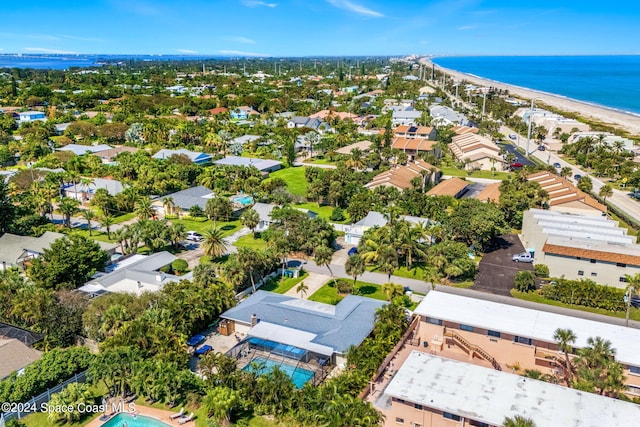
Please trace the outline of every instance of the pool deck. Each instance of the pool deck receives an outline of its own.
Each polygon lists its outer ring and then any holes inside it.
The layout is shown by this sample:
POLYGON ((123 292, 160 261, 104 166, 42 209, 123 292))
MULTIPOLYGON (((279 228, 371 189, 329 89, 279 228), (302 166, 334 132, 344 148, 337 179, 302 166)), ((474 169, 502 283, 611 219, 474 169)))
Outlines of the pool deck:
MULTIPOLYGON (((174 411, 163 410, 140 405, 136 405, 136 414, 153 418, 171 426, 179 426, 178 420, 172 420, 168 417, 180 411, 179 407, 174 411)), ((86 427, 100 427, 108 421, 101 421, 99 416, 86 424, 86 427)), ((195 425, 193 421, 186 424, 181 424, 185 426, 195 425)), ((185 416, 187 416, 191 413, 185 409, 185 416)))

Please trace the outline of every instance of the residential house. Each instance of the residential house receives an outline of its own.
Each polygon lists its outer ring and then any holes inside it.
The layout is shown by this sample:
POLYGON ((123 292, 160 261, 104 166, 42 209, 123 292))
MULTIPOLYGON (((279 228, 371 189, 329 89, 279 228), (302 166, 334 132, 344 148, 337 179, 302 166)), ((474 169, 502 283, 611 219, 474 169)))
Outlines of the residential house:
POLYGON ((67 183, 62 188, 65 197, 73 198, 82 202, 89 202, 93 197, 98 189, 105 189, 112 197, 120 193, 124 190, 124 186, 119 180, 100 178, 91 178, 89 181, 72 184, 67 183))
MULTIPOLYGON (((382 213, 374 211, 370 211, 366 217, 348 227, 345 231, 345 242, 350 245, 359 245, 360 242, 365 232, 374 227, 382 227, 388 223, 388 219, 382 213)), ((434 223, 430 219, 406 215, 399 217, 399 219, 414 224, 430 225, 434 223)))
POLYGON ((152 158, 161 160, 170 158, 175 155, 184 155, 195 164, 199 164, 200 165, 210 163, 212 158, 211 155, 203 152, 194 152, 183 148, 175 150, 171 149, 162 149, 153 155, 152 158))
POLYGON ((363 152, 368 152, 372 145, 372 141, 366 140, 362 140, 364 141, 359 141, 340 148, 335 151, 339 154, 350 155, 353 149, 358 149, 363 152))
POLYGON ((157 198, 151 202, 153 207, 154 207, 155 211, 162 215, 187 215, 192 206, 198 206, 204 211, 206 207, 207 201, 215 196, 213 192, 204 186, 197 186, 167 195, 161 198, 157 198), (174 201, 171 206, 166 205, 164 201, 165 199, 168 200, 170 199, 174 201), (166 213, 165 208, 170 211, 166 213))
MULTIPOLYGON (((64 234, 48 231, 39 237, 23 236, 7 233, 0 237, 0 269, 2 270, 15 267, 25 269, 30 260, 41 256, 45 250, 49 248, 53 242, 67 236, 64 234)), ((106 242, 96 241, 102 250, 106 251, 109 255, 113 255, 119 245, 106 242)))
POLYGON ((319 119, 325 121, 332 119, 349 120, 354 120, 359 117, 355 114, 347 112, 341 112, 333 110, 329 110, 325 109, 310 115, 309 118, 314 119, 319 119))
POLYGON ((572 134, 569 140, 570 143, 574 143, 584 138, 592 138, 597 143, 601 142, 609 148, 614 149, 619 146, 621 150, 631 152, 635 150, 635 144, 633 140, 626 138, 607 132, 590 132, 584 131, 572 134))
POLYGON ((449 107, 444 106, 440 105, 433 105, 429 107, 429 108, 432 119, 432 125, 437 126, 441 126, 454 125, 452 126, 460 125, 472 127, 474 123, 468 119, 465 115, 457 112, 449 107))
POLYGON ((450 196, 459 199, 466 193, 469 188, 473 184, 462 179, 457 177, 453 177, 442 181, 436 185, 432 188, 425 194, 428 196, 450 196))
POLYGON ((112 149, 113 147, 103 144, 90 145, 86 145, 74 144, 72 143, 58 149, 58 151, 68 151, 73 153, 78 156, 81 156, 87 154, 94 154, 94 153, 112 149))
POLYGON ((276 171, 282 168, 282 163, 275 160, 263 159, 246 157, 234 156, 228 156, 224 158, 214 161, 213 164, 218 165, 228 165, 248 167, 254 167, 264 173, 268 173, 276 171))
POLYGON ((452 131, 457 135, 462 135, 470 133, 476 134, 479 132, 479 128, 460 125, 456 125, 451 128, 452 131))
POLYGON ((66 123, 55 124, 54 126, 55 128, 55 132, 57 136, 63 135, 66 130, 71 124, 70 122, 66 122, 66 123))
POLYGON ((458 162, 464 163, 467 170, 479 169, 484 170, 500 170, 504 168, 505 163, 500 151, 500 147, 488 138, 472 133, 457 135, 453 137, 449 147, 458 162))
POLYGON ((296 128, 308 128, 316 131, 322 133, 330 129, 330 126, 321 119, 302 116, 293 116, 288 120, 287 124, 287 128, 291 129, 296 128))
POLYGON ((392 113, 392 126, 402 126, 404 125, 409 126, 416 126, 418 122, 422 116, 423 112, 413 109, 413 107, 404 107, 404 109, 397 111, 395 109, 392 113))
POLYGON ((140 149, 134 147, 124 146, 117 146, 115 147, 100 151, 95 152, 92 154, 100 158, 103 164, 114 164, 115 157, 120 154, 124 152, 132 153, 136 153, 140 149))
POLYGON ((372 189, 382 186, 394 187, 401 191, 414 187, 412 182, 415 178, 419 178, 424 181, 425 186, 437 184, 441 176, 441 170, 438 168, 420 159, 414 161, 410 161, 405 165, 395 165, 390 169, 375 176, 369 183, 365 184, 365 188, 372 189))
POLYGON ((547 194, 547 199, 546 203, 550 210, 585 215, 601 216, 607 211, 606 206, 600 203, 590 195, 578 189, 567 180, 546 170, 526 176, 529 182, 537 182, 540 186, 547 194))
POLYGON ((426 139, 435 141, 437 138, 437 131, 434 127, 428 126, 412 126, 402 125, 404 126, 399 126, 392 131, 396 137, 400 137, 408 139, 426 139))
MULTIPOLYGON (((271 204, 262 203, 258 202, 253 204, 252 208, 257 212, 259 217, 259 221, 255 231, 260 232, 267 230, 273 221, 271 217, 272 212, 275 208, 279 208, 279 206, 271 204)), ((308 209, 294 208, 307 214, 311 218, 316 218, 318 214, 308 209)))
POLYGON ((543 109, 533 108, 535 109, 521 108, 514 114, 522 118, 523 122, 527 123, 531 122, 533 128, 542 126, 549 132, 544 137, 552 137, 553 133, 559 128, 561 132, 568 133, 573 133, 576 129, 579 131, 590 131, 590 126, 574 119, 569 119, 555 113, 543 109))
POLYGON ((214 116, 220 114, 227 113, 229 110, 227 108, 223 107, 218 107, 210 109, 208 111, 211 116, 214 116))
POLYGON ((420 153, 431 153, 436 157, 440 157, 440 151, 437 147, 437 141, 428 139, 418 138, 394 137, 391 142, 391 147, 402 151, 407 154, 409 160, 413 160, 417 158, 420 153))
POLYGON ((181 280, 188 280, 192 278, 191 273, 181 276, 165 273, 159 270, 168 265, 179 258, 168 252, 164 251, 147 256, 137 255, 130 262, 122 261, 119 267, 110 272, 96 275, 78 290, 92 297, 98 296, 107 292, 118 293, 126 293, 139 295, 145 292, 156 292, 160 290, 168 283, 177 282, 181 280))
POLYGON ((259 113, 251 107, 247 106, 241 106, 234 109, 230 110, 231 119, 240 120, 247 120, 255 116, 259 116, 259 113))
POLYGON ((414 350, 402 364, 382 393, 382 397, 373 405, 385 415, 383 426, 388 427, 404 426, 439 427, 468 426, 502 426, 506 418, 513 419, 518 416, 531 420, 536 427, 574 426, 597 427, 608 425, 634 425, 640 414, 640 405, 546 382, 438 356, 414 350))
POLYGON ((580 349, 587 347, 589 338, 600 337, 607 339, 616 352, 615 359, 624 366, 625 384, 629 395, 640 397, 640 330, 622 325, 624 321, 606 316, 590 316, 588 320, 581 311, 563 309, 558 313, 557 308, 542 304, 535 304, 535 308, 524 307, 515 300, 511 302, 503 299, 496 303, 492 296, 477 292, 471 297, 436 290, 429 292, 413 312, 420 319, 414 334, 422 345, 437 355, 458 359, 462 356, 470 363, 505 371, 512 371, 516 362, 522 372, 526 370, 537 370, 543 373, 562 377, 565 367, 565 354, 561 352, 553 333, 559 328, 570 329, 576 336, 571 357, 580 349))
POLYGON ((344 363, 346 353, 351 347, 360 345, 372 330, 376 311, 387 303, 385 302, 355 295, 349 295, 336 305, 331 305, 265 291, 260 290, 219 316, 231 324, 238 334, 247 336, 247 342, 277 350, 277 345, 283 345, 279 356, 302 358, 306 352, 315 353, 331 365, 344 363))
POLYGON ((258 140, 263 137, 256 135, 243 135, 232 139, 229 143, 229 145, 232 146, 236 144, 238 144, 243 146, 252 142, 258 140))
POLYGON ((39 111, 26 111, 22 112, 14 113, 14 118, 16 118, 17 124, 20 125, 26 123, 37 121, 47 122, 46 113, 39 111))
POLYGON ((530 209, 523 214, 522 238, 524 246, 535 251, 535 262, 548 265, 551 277, 563 277, 574 280, 590 279, 598 283, 621 288, 626 288, 626 275, 634 275, 640 272, 640 245, 636 244, 636 237, 627 235, 627 229, 619 226, 618 222, 602 216, 583 215, 539 209, 530 209))
POLYGON ((497 182, 490 184, 486 185, 475 198, 481 201, 488 202, 499 203, 500 199, 500 190, 501 182, 497 182))
POLYGON ((40 359, 41 355, 40 351, 33 349, 32 345, 37 342, 41 341, 43 337, 39 334, 6 323, 0 322, 0 360, 3 360, 0 364, 0 380, 4 379, 16 371, 19 376, 23 373, 25 368, 32 363, 40 359))

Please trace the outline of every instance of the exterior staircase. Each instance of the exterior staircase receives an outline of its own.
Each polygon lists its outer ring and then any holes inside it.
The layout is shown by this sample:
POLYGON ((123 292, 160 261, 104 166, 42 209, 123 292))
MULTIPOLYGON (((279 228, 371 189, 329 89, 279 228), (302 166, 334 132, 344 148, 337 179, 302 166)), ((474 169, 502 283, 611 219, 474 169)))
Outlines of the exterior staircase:
POLYGON ((454 331, 448 329, 444 331, 444 336, 449 338, 457 345, 467 352, 470 356, 477 355, 484 360, 488 361, 493 367, 495 369, 502 372, 502 368, 493 356, 480 347, 476 345, 471 343, 463 337, 454 331))

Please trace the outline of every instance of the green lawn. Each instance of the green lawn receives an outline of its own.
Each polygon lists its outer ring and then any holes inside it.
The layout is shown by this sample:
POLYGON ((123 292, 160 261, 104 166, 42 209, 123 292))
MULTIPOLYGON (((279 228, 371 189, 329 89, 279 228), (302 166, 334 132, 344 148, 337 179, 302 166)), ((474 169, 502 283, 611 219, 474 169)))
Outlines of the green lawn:
MULTIPOLYGON (((338 289, 334 285, 333 280, 330 280, 307 299, 313 301, 336 305, 345 297, 338 293, 338 289)), ((382 287, 379 285, 365 282, 357 281, 353 291, 353 295, 358 295, 380 300, 386 301, 386 298, 382 291, 382 287)), ((343 279, 348 280, 353 281, 350 279, 343 279)))
MULTIPOLYGON (((113 243, 117 242, 113 239, 108 239, 106 232, 99 231, 94 229, 91 236, 89 236, 89 231, 82 229, 76 228, 71 231, 70 235, 71 234, 78 234, 83 236, 89 239, 105 242, 113 243)), ((113 238, 113 229, 111 235, 113 238)), ((92 225, 93 227, 93 222, 92 225)))
POLYGON ((330 160, 326 158, 314 157, 310 159, 304 160, 303 164, 304 163, 314 164, 331 165, 336 165, 336 162, 330 160))
MULTIPOLYGON (((294 205, 294 207, 303 209, 307 209, 314 212, 318 214, 319 217, 329 221, 334 208, 331 206, 321 205, 319 208, 317 203, 313 202, 309 202, 307 203, 303 203, 294 205)), ((344 209, 343 211, 346 219, 343 221, 338 222, 340 223, 349 223, 348 215, 344 209)), ((335 220, 331 222, 336 222, 335 220)))
POLYGON ((498 171, 494 172, 485 170, 474 171, 470 174, 465 170, 460 169, 450 166, 444 166, 440 166, 442 171, 443 175, 446 175, 462 177, 468 177, 485 178, 499 180, 503 180, 508 179, 510 172, 502 172, 498 171))
MULTIPOLYGON (((172 219, 170 223, 177 224, 183 224, 187 231, 195 231, 203 235, 205 231, 213 226, 213 221, 209 220, 205 220, 203 221, 199 220, 185 219, 172 219)), ((226 222, 222 221, 217 221, 216 227, 221 228, 225 237, 230 235, 241 228, 240 220, 235 220, 226 222)))
MULTIPOLYGON (((516 298, 528 301, 544 304, 560 307, 583 311, 619 318, 625 318, 626 313, 623 311, 620 312, 582 306, 564 303, 557 301, 545 298, 536 292, 526 293, 517 291, 513 289, 511 291, 511 295, 516 298)), ((630 319, 640 321, 640 310, 632 307, 630 310, 630 319)))
POLYGON ((267 248, 267 242, 259 237, 254 239, 253 232, 249 234, 241 237, 234 243, 234 246, 239 247, 243 247, 250 248, 256 250, 263 250, 267 248))
POLYGON ((284 278, 284 279, 280 276, 260 287, 260 289, 280 294, 284 294, 306 278, 309 274, 306 272, 302 272, 304 273, 297 278, 284 278))
POLYGON ((132 219, 136 217, 136 214, 132 212, 133 213, 128 213, 118 216, 114 217, 114 224, 118 224, 132 219))
POLYGON ((305 195, 308 184, 305 178, 305 167, 288 167, 271 173, 268 179, 277 178, 283 179, 287 184, 287 188, 289 192, 295 195, 303 196, 305 195))

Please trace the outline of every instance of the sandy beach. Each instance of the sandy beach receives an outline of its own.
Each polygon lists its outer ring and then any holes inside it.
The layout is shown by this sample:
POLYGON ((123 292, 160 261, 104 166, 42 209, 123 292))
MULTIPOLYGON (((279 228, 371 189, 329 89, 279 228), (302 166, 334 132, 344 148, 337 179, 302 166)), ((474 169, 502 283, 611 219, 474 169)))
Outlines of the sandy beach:
POLYGON ((550 106, 569 112, 574 112, 586 117, 590 117, 605 123, 622 128, 630 133, 640 137, 640 116, 576 100, 553 94, 521 87, 491 80, 460 72, 442 67, 434 63, 427 58, 422 58, 420 61, 430 67, 434 64, 435 68, 458 80, 465 80, 477 85, 495 87, 503 90, 507 90, 512 94, 520 98, 529 99, 535 98, 550 106))

